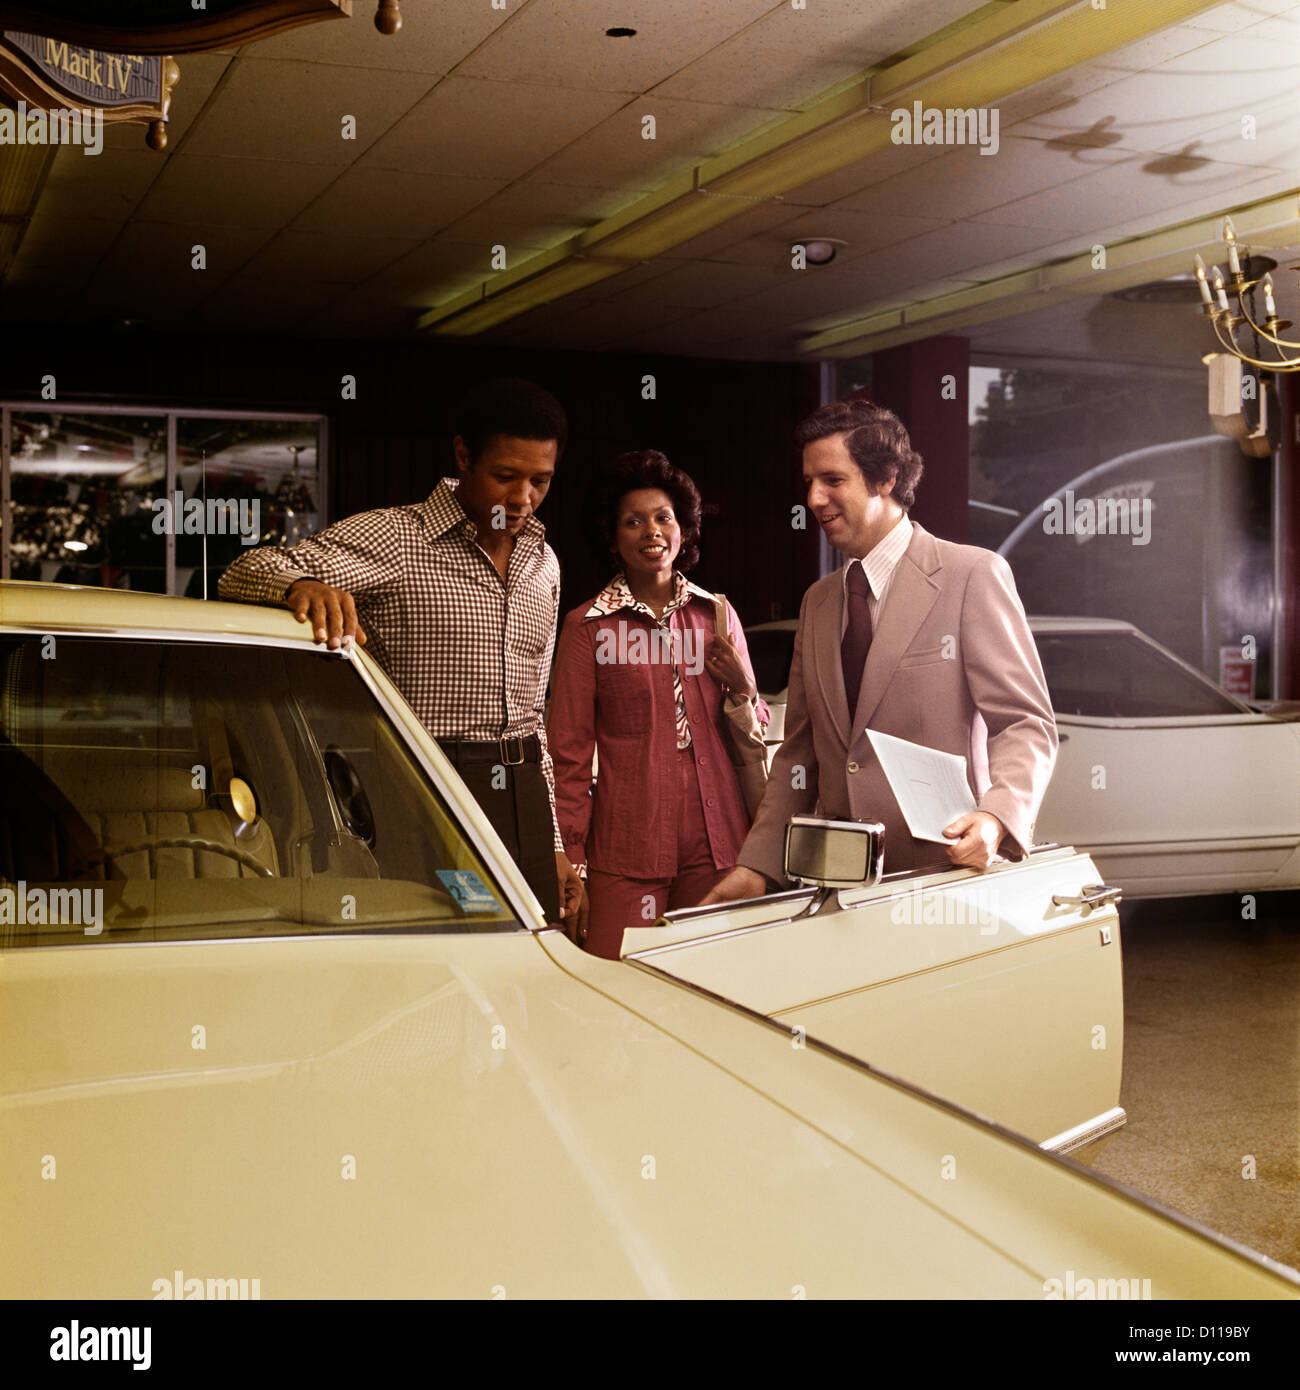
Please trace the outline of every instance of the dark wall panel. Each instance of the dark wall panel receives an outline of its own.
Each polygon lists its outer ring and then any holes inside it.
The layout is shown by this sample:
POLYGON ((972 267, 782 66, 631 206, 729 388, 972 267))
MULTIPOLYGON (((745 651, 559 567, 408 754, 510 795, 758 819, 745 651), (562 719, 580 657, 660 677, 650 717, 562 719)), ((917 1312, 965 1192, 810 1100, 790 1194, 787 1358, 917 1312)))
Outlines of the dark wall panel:
POLYGON ((591 553, 579 521, 582 498, 593 472, 623 449, 656 447, 694 476, 704 496, 706 512, 698 582, 729 592, 747 623, 796 614, 803 590, 817 577, 817 533, 791 528, 791 508, 802 500, 791 434, 799 418, 817 405, 817 373, 813 365, 745 363, 631 355, 521 351, 455 345, 176 335, 153 339, 107 332, 100 342, 68 345, 34 326, 24 332, 22 362, 11 356, 0 366, 0 394, 9 399, 37 399, 44 374, 56 375, 58 400, 240 409, 321 411, 330 419, 329 506, 332 517, 424 497, 454 465, 451 448, 456 406, 467 389, 492 375, 524 375, 553 391, 569 411, 572 439, 541 514, 565 571, 563 601, 568 607, 590 596, 605 577, 591 553), (356 399, 343 400, 344 376, 356 378, 356 399), (642 398, 645 376, 654 376, 654 399, 642 398))

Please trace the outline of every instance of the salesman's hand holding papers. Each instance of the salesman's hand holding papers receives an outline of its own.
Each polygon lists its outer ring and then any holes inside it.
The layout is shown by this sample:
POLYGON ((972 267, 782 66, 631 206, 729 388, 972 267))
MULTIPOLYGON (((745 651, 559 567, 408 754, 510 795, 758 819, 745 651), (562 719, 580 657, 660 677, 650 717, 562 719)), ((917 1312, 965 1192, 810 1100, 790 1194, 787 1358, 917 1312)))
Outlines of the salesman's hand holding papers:
POLYGON ((947 844, 952 840, 941 832, 959 816, 977 810, 976 802, 966 779, 966 759, 945 753, 896 737, 868 730, 868 736, 906 820, 911 833, 915 838, 947 844))

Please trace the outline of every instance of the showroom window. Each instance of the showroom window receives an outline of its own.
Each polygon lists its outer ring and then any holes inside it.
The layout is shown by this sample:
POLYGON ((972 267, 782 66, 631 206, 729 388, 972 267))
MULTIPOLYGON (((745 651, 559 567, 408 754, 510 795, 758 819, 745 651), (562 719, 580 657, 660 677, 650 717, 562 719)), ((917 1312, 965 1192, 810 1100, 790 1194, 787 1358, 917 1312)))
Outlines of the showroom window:
POLYGON ((970 541, 1005 554, 1030 614, 1125 619, 1243 697, 1265 698, 1271 687, 1274 612, 1272 508, 1273 460, 1245 457, 1234 442, 1215 433, 1208 418, 1204 370, 1099 369, 1074 363, 1000 364, 986 358, 971 368, 970 541))
POLYGON ((320 459, 326 446, 325 417, 312 415, 6 403, 0 413, 0 577, 215 598, 220 571, 252 544, 291 544, 325 525, 325 501, 320 459))

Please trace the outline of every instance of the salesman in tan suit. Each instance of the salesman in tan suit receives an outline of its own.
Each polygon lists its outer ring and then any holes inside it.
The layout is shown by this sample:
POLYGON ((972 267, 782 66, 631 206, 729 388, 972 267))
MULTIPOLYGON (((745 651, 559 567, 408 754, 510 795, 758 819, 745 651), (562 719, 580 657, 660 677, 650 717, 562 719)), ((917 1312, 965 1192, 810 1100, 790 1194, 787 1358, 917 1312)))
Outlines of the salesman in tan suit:
POLYGON ((923 466, 901 422, 891 412, 865 401, 823 406, 797 429, 810 510, 848 564, 810 586, 802 604, 789 683, 785 732, 760 809, 733 870, 703 901, 726 901, 768 892, 767 879, 783 885, 784 832, 789 815, 813 812, 841 819, 881 820, 885 824, 885 871, 942 866, 944 850, 950 863, 983 870, 997 856, 1024 858, 1055 760, 1057 734, 1041 665, 1008 564, 996 553, 935 538, 907 516, 923 466), (868 728, 965 757, 977 808, 946 826, 948 846, 913 839, 865 734, 868 728))

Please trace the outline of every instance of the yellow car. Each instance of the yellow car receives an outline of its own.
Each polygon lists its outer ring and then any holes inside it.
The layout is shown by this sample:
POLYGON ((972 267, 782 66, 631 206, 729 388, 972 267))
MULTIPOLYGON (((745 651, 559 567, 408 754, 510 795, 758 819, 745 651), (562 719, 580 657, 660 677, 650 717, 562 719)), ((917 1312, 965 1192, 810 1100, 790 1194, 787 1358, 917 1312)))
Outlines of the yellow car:
POLYGON ((0 1224, 0 1295, 10 1298, 597 1297, 1296 1297, 1298 1276, 1139 1199, 1059 1155, 1116 1124, 1121 1046, 1118 920, 1087 856, 1052 848, 981 878, 959 870, 906 881, 880 876, 879 845, 863 827, 795 826, 789 856, 805 887, 630 932, 624 961, 594 959, 544 923, 532 895, 456 774, 369 657, 319 650, 285 611, 94 590, 0 584, 0 1224))

